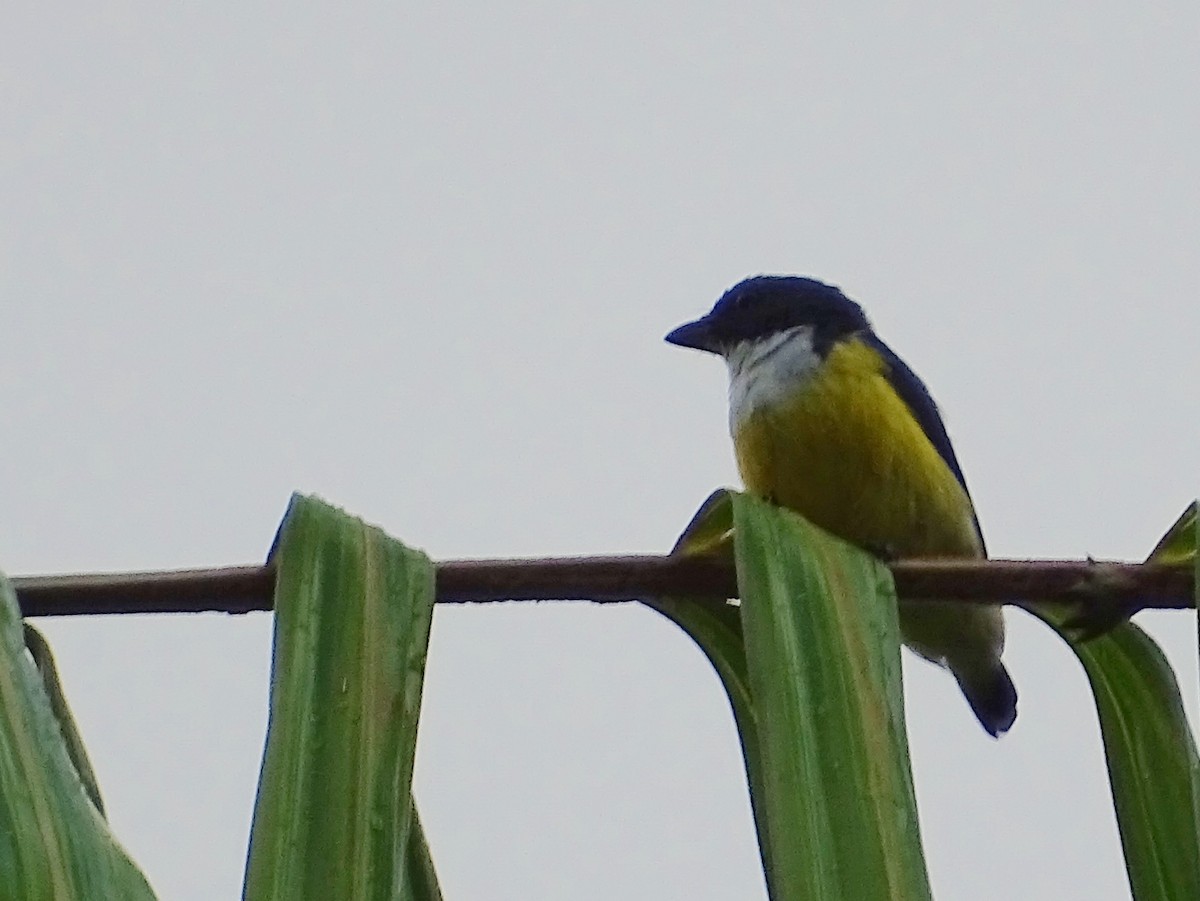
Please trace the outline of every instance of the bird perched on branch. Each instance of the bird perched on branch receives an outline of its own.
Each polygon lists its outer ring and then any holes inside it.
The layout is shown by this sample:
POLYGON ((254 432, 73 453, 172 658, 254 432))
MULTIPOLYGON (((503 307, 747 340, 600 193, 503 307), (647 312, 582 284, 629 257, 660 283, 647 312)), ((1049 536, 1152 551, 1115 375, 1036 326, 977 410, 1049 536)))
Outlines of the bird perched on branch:
MULTIPOLYGON (((826 530, 883 557, 985 557, 985 546, 965 481, 937 407, 922 381, 874 332, 861 307, 835 287, 803 277, 761 276, 744 280, 725 293, 708 314, 669 333, 667 342, 717 354, 725 360, 730 376, 729 419, 739 470, 749 492, 795 511, 826 530)), ((934 602, 900 603, 900 625, 903 641, 919 655, 951 670, 984 730, 996 737, 1015 721, 1017 692, 1002 662, 1004 626, 1000 607, 934 602)))

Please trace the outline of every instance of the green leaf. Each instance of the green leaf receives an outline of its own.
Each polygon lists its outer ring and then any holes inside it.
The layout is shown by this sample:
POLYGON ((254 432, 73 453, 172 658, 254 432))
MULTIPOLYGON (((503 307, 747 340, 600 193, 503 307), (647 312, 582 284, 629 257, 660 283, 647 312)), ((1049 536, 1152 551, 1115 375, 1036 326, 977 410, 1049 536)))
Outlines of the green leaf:
POLYGON ((293 498, 272 555, 276 566, 275 635, 269 725, 251 837, 244 899, 294 901, 405 899, 424 901, 440 897, 410 792, 425 662, 434 598, 434 568, 428 558, 338 510, 298 494, 293 498))
POLYGON ((746 495, 734 495, 733 502, 738 578, 751 690, 757 712, 773 875, 771 884, 777 898, 855 899, 913 899, 930 897, 920 838, 904 722, 897 607, 889 570, 871 556, 817 529, 800 517, 746 495))
POLYGON ((1074 649, 1086 670, 1094 692, 1101 725, 1112 791, 1133 897, 1139 901, 1200 898, 1200 762, 1193 737, 1187 722, 1174 673, 1158 645, 1138 627, 1130 623, 1074 649))
MULTIPOLYGON (((0 575, 0 814, 0 897, 26 901, 110 898, 134 901, 155 898, 147 882, 111 834, 75 764, 88 768, 86 756, 61 693, 52 701, 43 678, 27 649, 16 597, 9 582, 0 575), (64 737, 64 729, 77 746, 72 749, 64 737), (55 713, 55 704, 65 718, 61 724, 55 713)), ((35 637, 34 642, 43 663, 49 660, 48 648, 35 637)), ((99 797, 92 780, 91 790, 99 797)))
MULTIPOLYGON (((1067 607, 1040 606, 1031 610, 1054 628, 1077 655, 1090 681, 1099 716, 1111 787, 1132 895, 1138 901, 1200 898, 1200 758, 1186 718, 1175 675, 1158 645, 1137 626, 1126 621, 1097 639, 1072 643, 1067 607)), ((1196 511, 1192 504, 1158 544, 1146 562, 1177 564, 1196 559, 1196 511)))
POLYGON ((821 532, 797 516, 744 495, 720 491, 707 500, 676 546, 676 553, 729 553, 732 525, 742 605, 715 606, 711 601, 670 599, 647 602, 679 624, 698 643, 716 669, 729 696, 739 730, 769 891, 775 899, 926 899, 930 897, 919 834, 903 718, 896 603, 889 572, 868 555, 821 532))

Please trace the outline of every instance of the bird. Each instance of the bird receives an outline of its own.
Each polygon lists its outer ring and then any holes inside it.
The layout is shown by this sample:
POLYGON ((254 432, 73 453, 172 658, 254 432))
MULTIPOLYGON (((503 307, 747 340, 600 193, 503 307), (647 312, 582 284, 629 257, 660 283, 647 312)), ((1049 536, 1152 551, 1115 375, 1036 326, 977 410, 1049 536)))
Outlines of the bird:
MULTIPOLYGON (((724 293, 708 313, 669 332, 666 342, 722 356, 729 373, 729 423, 739 473, 749 493, 798 513, 821 528, 884 559, 928 557, 986 558, 986 549, 975 508, 938 407, 922 380, 875 332, 861 306, 831 284, 795 275, 760 275, 744 279, 724 293)), ((1017 691, 1001 658, 1006 633, 1000 606, 937 601, 899 602, 901 640, 921 657, 950 670, 983 729, 994 738, 1007 731, 1017 718, 1017 691)))

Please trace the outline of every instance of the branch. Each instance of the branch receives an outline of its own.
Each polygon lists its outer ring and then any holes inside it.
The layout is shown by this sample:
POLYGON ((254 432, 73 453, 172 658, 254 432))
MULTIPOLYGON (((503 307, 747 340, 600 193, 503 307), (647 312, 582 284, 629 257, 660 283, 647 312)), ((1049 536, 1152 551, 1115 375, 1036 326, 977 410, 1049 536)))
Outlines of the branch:
MULTIPOLYGON (((737 595, 733 566, 716 558, 660 556, 597 556, 593 557, 445 561, 437 565, 437 601, 444 603, 476 603, 512 600, 585 600, 608 603, 671 595, 710 598, 715 604, 737 595)), ((899 596, 908 601, 952 599, 976 603, 1019 603, 1050 600, 1101 601, 1108 605, 1126 605, 1133 610, 1149 607, 1180 609, 1194 607, 1192 567, 1065 560, 901 560, 891 566, 899 596)), ((21 577, 12 580, 24 616, 130 613, 209 612, 241 613, 271 609, 275 571, 268 565, 162 572, 21 577)))

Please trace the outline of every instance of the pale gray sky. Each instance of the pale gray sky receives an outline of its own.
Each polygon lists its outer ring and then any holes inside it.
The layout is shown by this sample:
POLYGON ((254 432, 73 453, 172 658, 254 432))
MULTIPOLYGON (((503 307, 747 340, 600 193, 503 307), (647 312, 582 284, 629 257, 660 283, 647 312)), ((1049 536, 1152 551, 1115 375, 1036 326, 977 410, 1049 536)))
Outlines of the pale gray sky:
MULTIPOLYGON (((945 413, 994 555, 1141 558, 1195 493, 1198 247, 1194 3, 1105 11, 1091 3, 931 4, 905 12, 878 4, 538 3, 493 7, 469 2, 317 12, 254 4, 29 6, 7 12, 0 47, 2 222, 0 567, 13 574, 221 565, 261 560, 292 489, 317 492, 437 557, 664 551, 711 488, 737 482, 725 424, 725 377, 719 362, 663 345, 661 336, 747 273, 795 271, 838 283, 867 308, 880 332, 926 378, 945 413)), ((750 899, 764 897, 736 741, 719 683, 687 639, 644 609, 547 604, 437 611, 415 788, 448 899, 750 899)), ((265 723, 270 618, 211 616, 45 621, 118 833, 164 899, 228 899, 238 893, 265 723)), ((1080 667, 1042 626, 1011 612, 1008 664, 1022 694, 1018 723, 999 743, 986 738, 945 674, 907 658, 909 726, 928 862, 939 899, 1127 898, 1095 718, 1080 667)), ((1195 617, 1186 613, 1143 616, 1170 652, 1196 710, 1195 617)))

